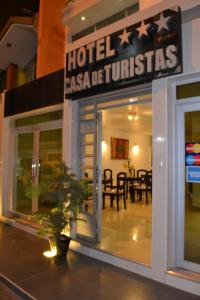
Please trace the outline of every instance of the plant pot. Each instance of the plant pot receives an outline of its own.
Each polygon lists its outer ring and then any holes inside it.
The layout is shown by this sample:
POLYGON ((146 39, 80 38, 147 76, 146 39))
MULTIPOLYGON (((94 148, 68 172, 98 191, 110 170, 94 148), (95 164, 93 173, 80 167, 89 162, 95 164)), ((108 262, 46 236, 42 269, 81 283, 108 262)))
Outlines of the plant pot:
POLYGON ((65 235, 60 235, 58 239, 57 237, 56 244, 57 252, 57 256, 66 256, 67 252, 68 252, 69 246, 71 239, 71 238, 65 235))

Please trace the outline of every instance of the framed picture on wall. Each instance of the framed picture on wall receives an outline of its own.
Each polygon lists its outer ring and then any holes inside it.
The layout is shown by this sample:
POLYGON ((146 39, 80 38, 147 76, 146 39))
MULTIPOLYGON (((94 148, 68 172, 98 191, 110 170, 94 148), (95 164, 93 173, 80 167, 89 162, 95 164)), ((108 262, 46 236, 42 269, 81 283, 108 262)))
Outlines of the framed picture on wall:
POLYGON ((111 138, 111 159, 124 159, 124 160, 128 159, 129 151, 129 140, 127 139, 115 138, 111 138))

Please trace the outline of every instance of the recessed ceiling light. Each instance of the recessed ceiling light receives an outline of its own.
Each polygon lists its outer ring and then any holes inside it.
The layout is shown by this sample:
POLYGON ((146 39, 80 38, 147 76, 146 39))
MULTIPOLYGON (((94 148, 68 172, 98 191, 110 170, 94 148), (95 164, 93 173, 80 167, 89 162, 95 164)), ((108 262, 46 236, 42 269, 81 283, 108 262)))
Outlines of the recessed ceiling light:
POLYGON ((130 97, 129 102, 133 102, 138 101, 138 98, 136 96, 135 98, 131 98, 130 97))
POLYGON ((83 21, 87 20, 86 19, 85 16, 82 16, 81 19, 83 21))

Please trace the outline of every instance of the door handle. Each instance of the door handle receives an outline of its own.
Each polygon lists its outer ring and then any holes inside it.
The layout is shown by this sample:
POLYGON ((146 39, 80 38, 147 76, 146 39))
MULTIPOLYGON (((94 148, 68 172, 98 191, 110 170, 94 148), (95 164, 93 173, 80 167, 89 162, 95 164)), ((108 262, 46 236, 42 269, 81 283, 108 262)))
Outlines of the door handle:
POLYGON ((39 175, 40 164, 37 159, 32 159, 32 177, 40 176, 39 175))
POLYGON ((37 161, 36 159, 32 159, 32 177, 35 177, 36 175, 37 161))

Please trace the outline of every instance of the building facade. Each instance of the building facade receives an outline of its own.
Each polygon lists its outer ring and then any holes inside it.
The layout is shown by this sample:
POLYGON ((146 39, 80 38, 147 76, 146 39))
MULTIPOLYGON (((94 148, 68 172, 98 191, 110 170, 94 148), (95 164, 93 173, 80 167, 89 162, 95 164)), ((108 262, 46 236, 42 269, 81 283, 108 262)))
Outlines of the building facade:
POLYGON ((43 199, 27 199, 24 191, 27 179, 31 176, 34 183, 51 175, 51 167, 62 158, 71 167, 78 176, 89 179, 92 189, 91 197, 80 211, 80 215, 86 222, 78 222, 72 233, 74 240, 71 247, 75 250, 139 274, 195 294, 200 295, 200 264, 198 235, 200 230, 200 188, 199 151, 200 139, 199 121, 200 109, 200 73, 198 29, 200 24, 200 10, 199 1, 192 0, 154 1, 113 1, 94 0, 87 2, 79 0, 73 2, 69 1, 63 11, 63 19, 66 35, 66 52, 63 101, 48 100, 49 95, 45 94, 46 101, 40 100, 40 106, 27 106, 19 111, 17 104, 11 112, 12 102, 23 96, 7 94, 1 99, 1 134, 2 138, 1 161, 1 194, 0 211, 3 219, 8 220, 8 213, 12 212, 19 217, 30 212, 46 209, 50 203, 44 203, 43 199), (117 208, 117 198, 110 202, 109 193, 106 193, 103 175, 106 168, 112 170, 114 185, 118 172, 129 173, 127 177, 133 177, 132 171, 146 170, 151 173, 151 187, 143 189, 127 181, 126 196, 124 202, 120 199, 117 208))

